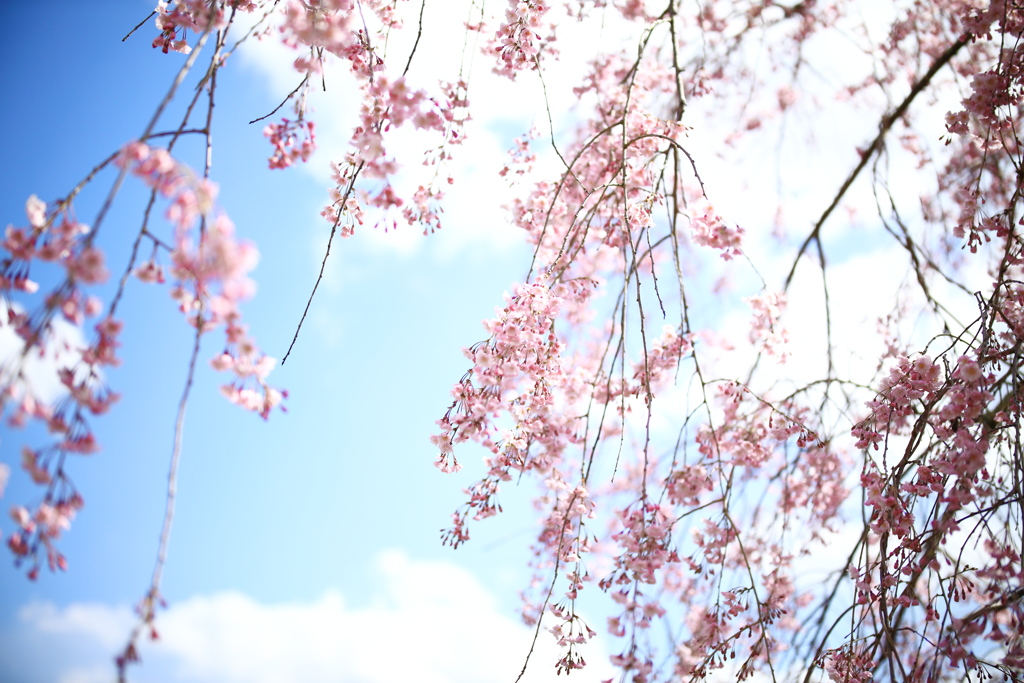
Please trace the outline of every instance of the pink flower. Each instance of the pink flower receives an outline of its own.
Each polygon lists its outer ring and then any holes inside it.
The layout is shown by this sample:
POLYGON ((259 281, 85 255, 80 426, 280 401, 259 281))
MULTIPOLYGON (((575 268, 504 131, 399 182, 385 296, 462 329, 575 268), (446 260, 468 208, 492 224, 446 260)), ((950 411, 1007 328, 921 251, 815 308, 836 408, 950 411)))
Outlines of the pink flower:
POLYGON ((42 229, 46 222, 46 204, 35 195, 31 195, 26 202, 26 214, 30 224, 33 228, 42 229))
POLYGON ((691 219, 690 225, 693 241, 697 244, 718 249, 722 252, 722 258, 728 260, 743 253, 740 247, 744 230, 739 227, 729 227, 715 211, 709 205, 705 212, 695 214, 691 219))
POLYGON ((975 360, 967 356, 960 356, 957 362, 957 368, 954 373, 954 376, 961 379, 968 384, 974 384, 980 381, 984 378, 984 374, 979 365, 975 360))
POLYGON ((99 283, 105 281, 108 276, 108 272, 105 268, 103 251, 91 246, 83 249, 75 256, 68 260, 66 266, 70 276, 85 283, 99 283))

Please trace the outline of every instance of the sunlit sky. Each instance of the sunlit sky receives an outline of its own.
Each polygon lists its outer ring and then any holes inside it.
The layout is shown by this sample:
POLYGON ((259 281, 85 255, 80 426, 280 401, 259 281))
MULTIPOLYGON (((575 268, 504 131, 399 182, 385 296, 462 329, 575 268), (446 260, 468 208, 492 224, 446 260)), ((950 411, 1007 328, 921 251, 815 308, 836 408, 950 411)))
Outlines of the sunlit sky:
MULTIPOLYGON (((497 176, 515 137, 545 122, 537 81, 524 80, 499 97, 484 87, 448 203, 446 229, 428 237, 409 227, 378 234, 368 227, 335 246, 323 284, 290 360, 271 375, 272 383, 289 391, 288 410, 265 422, 227 403, 216 389, 223 380, 203 365, 190 400, 170 556, 161 589, 170 607, 159 614, 160 644, 143 649, 144 664, 131 672, 136 681, 509 681, 520 669, 531 635, 515 614, 535 518, 526 489, 502 494, 508 514, 472 528, 473 541, 454 552, 441 546, 438 535, 480 466, 447 476, 435 469, 429 437, 467 363, 460 350, 486 336, 480 324, 528 269, 529 251, 503 217, 506 188, 497 176)), ((176 405, 183 387, 192 336, 165 287, 131 283, 123 305, 122 366, 108 374, 109 385, 123 396, 110 414, 93 422, 103 451, 72 463, 70 472, 87 505, 60 542, 70 570, 31 582, 8 560, 0 564, 0 678, 11 683, 108 681, 132 623, 131 608, 147 590, 162 519, 176 405)), ((120 39, 153 8, 150 0, 102 3, 5 3, 0 12, 9 30, 0 46, 0 116, 5 162, 0 169, 0 221, 21 225, 30 194, 48 201, 64 196, 96 163, 141 132, 183 59, 149 47, 156 30, 150 21, 125 43, 120 39)), ((243 307, 254 337, 267 353, 280 359, 287 348, 315 278, 330 228, 318 214, 326 200, 328 162, 341 155, 358 100, 344 92, 344 79, 313 103, 322 148, 307 167, 268 171, 269 146, 254 119, 271 111, 299 80, 280 53, 265 46, 236 55, 218 81, 213 176, 220 186, 219 204, 260 251, 257 296, 243 307)), ((891 252, 867 252, 839 230, 828 238, 840 245, 833 295, 855 328, 868 318, 854 314, 869 292, 861 274, 868 263, 894 274, 902 268, 891 252)), ((144 193, 129 181, 99 235, 115 282, 142 216, 144 193)), ((0 507, 36 502, 40 494, 16 466, 20 445, 42 435, 0 426, 0 459, 13 467, 0 507)), ((454 42, 445 18, 428 2, 428 39, 410 75, 428 78, 459 57, 441 48, 454 42)), ((76 201, 78 220, 90 224, 114 176, 106 172, 76 201)), ((600 638, 590 645, 588 681, 610 676, 600 638)), ((537 679, 554 677, 552 648, 543 636, 542 661, 530 667, 537 679)), ((796 352, 821 342, 820 326, 793 335, 796 352)), ((756 215, 758 200, 774 188, 751 186, 740 210, 756 215)), ((571 116, 570 92, 553 87, 554 108, 571 116)), ((889 273, 870 285, 878 293, 899 282, 889 273)), ((794 294, 816 303, 813 277, 794 294)), ((220 340, 214 334, 204 344, 203 359, 216 354, 220 340)), ((780 261, 762 272, 770 280, 789 266, 780 261)), ((802 221, 822 207, 813 205, 792 215, 802 221)), ((832 138, 822 137, 821 155, 833 154, 832 138)), ((195 147, 184 147, 186 160, 198 164, 195 147)), ((716 173, 710 164, 704 178, 713 185, 716 173)), ((706 138, 693 141, 696 149, 714 144, 706 138)), ((0 521, 5 540, 13 523, 0 521)), ((846 174, 843 157, 834 176, 846 174)))

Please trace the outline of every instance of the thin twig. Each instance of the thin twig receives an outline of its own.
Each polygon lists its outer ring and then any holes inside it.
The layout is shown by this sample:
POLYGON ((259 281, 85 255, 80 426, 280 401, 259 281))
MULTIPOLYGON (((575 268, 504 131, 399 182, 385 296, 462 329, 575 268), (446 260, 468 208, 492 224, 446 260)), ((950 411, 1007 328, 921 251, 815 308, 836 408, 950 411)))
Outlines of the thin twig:
POLYGON ((423 19, 426 1, 427 0, 422 0, 421 6, 419 14, 417 35, 413 46, 402 74, 402 78, 407 74, 410 68, 412 60, 416 52, 423 30, 423 19))
POLYGON ((847 191, 871 159, 881 148, 884 139, 895 122, 904 115, 912 102, 930 83, 933 78, 971 39, 970 34, 964 34, 935 60, 926 74, 918 81, 896 109, 891 113, 883 117, 879 127, 879 132, 869 146, 861 153, 861 160, 845 180, 829 205, 815 224, 813 229, 800 247, 785 282, 784 290, 787 290, 793 278, 800 259, 813 241, 818 238, 822 226, 841 201, 847 191))
POLYGON ((126 42, 130 36, 136 31, 144 25, 144 24, 157 14, 153 11, 133 28, 122 38, 121 42, 126 42))
POLYGON ((365 162, 361 162, 353 174, 346 191, 339 202, 338 212, 331 230, 325 253, 317 279, 311 292, 291 342, 281 362, 283 366, 292 351, 308 313, 313 299, 322 280, 330 253, 332 244, 345 209, 345 205, 353 190, 355 182, 365 162))
POLYGON ((308 71, 306 75, 302 80, 296 88, 295 88, 269 113, 261 117, 252 120, 248 122, 250 125, 268 118, 272 116, 284 106, 308 81, 309 77, 308 71))

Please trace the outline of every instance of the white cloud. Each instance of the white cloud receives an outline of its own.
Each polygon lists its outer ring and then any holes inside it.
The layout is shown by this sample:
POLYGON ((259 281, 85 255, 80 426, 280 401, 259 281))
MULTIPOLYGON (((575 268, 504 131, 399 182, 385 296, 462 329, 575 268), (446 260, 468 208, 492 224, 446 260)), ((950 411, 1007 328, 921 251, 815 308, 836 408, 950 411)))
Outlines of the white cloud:
POLYGON ((41 633, 52 635, 76 635, 87 633, 97 644, 106 649, 117 649, 133 622, 132 612, 126 608, 112 608, 101 603, 74 603, 63 609, 59 609, 51 603, 33 602, 22 608, 19 613, 19 618, 22 622, 30 624, 41 633))
MULTIPOLYGON (((175 604, 158 617, 159 642, 142 644, 143 665, 134 672, 133 679, 148 680, 158 673, 161 680, 263 683, 333 681, 446 683, 514 680, 529 648, 533 631, 499 609, 496 601, 469 572, 450 563, 415 561, 397 551, 384 552, 376 561, 381 585, 366 606, 354 607, 335 589, 311 602, 264 604, 236 591, 193 597, 175 604)), ((90 640, 110 655, 119 648, 131 623, 130 611, 123 607, 75 604, 59 609, 48 603, 31 603, 19 613, 25 630, 38 635, 50 652, 68 651, 61 642, 90 640)), ((525 681, 556 680, 554 664, 561 655, 548 633, 542 631, 525 681)), ((112 668, 93 662, 68 662, 59 675, 60 683, 84 683, 111 678, 112 668)), ((588 681, 613 676, 599 638, 585 649, 588 681)))
MULTIPOLYGON (((52 331, 44 346, 44 353, 40 354, 37 348, 24 355, 24 342, 10 324, 4 324, 5 315, 0 320, 0 376, 10 376, 6 373, 21 371, 22 380, 13 384, 31 395, 36 400, 45 404, 51 404, 68 392, 57 375, 60 369, 74 367, 79 359, 81 350, 85 348, 86 344, 82 329, 58 317, 52 321, 52 331)), ((22 312, 24 308, 16 303, 12 305, 16 312, 22 312)))

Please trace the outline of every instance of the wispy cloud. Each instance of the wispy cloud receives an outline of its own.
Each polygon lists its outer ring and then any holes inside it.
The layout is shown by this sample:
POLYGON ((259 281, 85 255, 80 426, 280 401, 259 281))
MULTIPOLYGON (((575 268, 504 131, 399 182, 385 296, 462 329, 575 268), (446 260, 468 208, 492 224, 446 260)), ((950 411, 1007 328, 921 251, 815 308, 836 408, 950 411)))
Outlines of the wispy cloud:
MULTIPOLYGON (((236 591, 196 596, 172 605, 158 620, 159 640, 142 646, 143 665, 132 673, 135 680, 262 683, 335 681, 448 683, 514 680, 529 649, 532 631, 498 608, 497 602, 471 573, 451 563, 416 561, 397 551, 387 551, 376 559, 381 584, 372 592, 359 597, 359 607, 335 589, 312 601, 265 604, 236 591)), ((110 680, 112 672, 112 653, 117 650, 132 621, 127 607, 76 603, 60 609, 48 603, 31 603, 21 610, 22 633, 34 651, 22 655, 48 660, 49 680, 72 683, 110 680), (73 661, 67 653, 85 653, 84 645, 91 645, 92 654, 73 661), (64 647, 74 641, 76 649, 64 647)), ((554 662, 560 657, 550 635, 542 630, 525 681, 556 680, 554 662)), ((599 641, 587 646, 588 681, 613 676, 599 641)))

